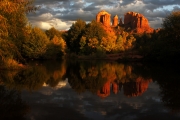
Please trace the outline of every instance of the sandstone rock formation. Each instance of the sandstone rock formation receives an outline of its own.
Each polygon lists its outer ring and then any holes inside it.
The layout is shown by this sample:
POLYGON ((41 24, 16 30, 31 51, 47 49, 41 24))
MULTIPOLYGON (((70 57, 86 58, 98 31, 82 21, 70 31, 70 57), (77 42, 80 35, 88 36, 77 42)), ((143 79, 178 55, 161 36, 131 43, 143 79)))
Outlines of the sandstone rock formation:
POLYGON ((113 18, 112 25, 111 24, 111 14, 110 14, 107 12, 103 10, 104 11, 100 11, 96 16, 96 20, 97 22, 101 22, 105 27, 104 27, 106 32, 113 33, 114 31, 110 28, 113 27, 124 27, 125 29, 126 30, 133 33, 145 33, 143 32, 149 33, 151 33, 155 30, 149 26, 149 22, 148 22, 147 18, 145 18, 142 14, 134 12, 127 12, 124 16, 124 24, 121 17, 119 21, 118 18, 118 17, 116 14, 113 18))
POLYGON ((134 12, 127 12, 124 16, 124 26, 126 30, 130 29, 132 32, 137 33, 141 33, 145 32, 148 33, 152 33, 153 31, 153 29, 149 26, 149 22, 148 21, 142 14, 134 12))
POLYGON ((101 22, 102 24, 106 26, 110 26, 111 20, 111 14, 110 14, 107 12, 103 10, 104 11, 100 11, 96 16, 96 20, 97 22, 101 22))
POLYGON ((113 23, 112 26, 116 27, 118 24, 118 16, 116 14, 113 19, 113 23))

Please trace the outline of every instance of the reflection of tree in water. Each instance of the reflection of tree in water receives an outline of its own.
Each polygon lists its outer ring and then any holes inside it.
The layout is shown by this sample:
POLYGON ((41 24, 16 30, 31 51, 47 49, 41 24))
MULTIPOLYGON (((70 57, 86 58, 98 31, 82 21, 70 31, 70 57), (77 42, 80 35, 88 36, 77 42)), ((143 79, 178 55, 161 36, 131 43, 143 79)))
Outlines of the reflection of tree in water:
POLYGON ((106 62, 100 64, 96 64, 92 62, 87 62, 83 63, 81 60, 81 63, 78 62, 74 64, 70 64, 70 66, 67 71, 70 85, 72 86, 72 88, 79 92, 82 92, 88 89, 92 92, 97 94, 98 96, 102 97, 106 97, 111 94, 110 93, 111 89, 111 84, 112 86, 112 91, 116 94, 118 93, 117 92, 121 90, 121 89, 123 85, 124 94, 127 96, 138 96, 145 92, 147 90, 149 82, 153 81, 151 80, 153 79, 141 77, 144 75, 139 74, 135 74, 132 66, 131 65, 127 65, 110 62, 106 62))
POLYGON ((37 90, 40 88, 41 88, 45 81, 47 81, 47 76, 46 69, 42 66, 33 66, 35 67, 30 67, 24 70, 22 70, 13 75, 14 76, 9 77, 9 73, 10 75, 11 71, 5 71, 7 72, 3 74, 4 78, 6 77, 6 79, 2 79, 4 84, 9 88, 20 90, 21 90, 25 89, 30 91, 37 90))
POLYGON ((75 62, 77 63, 69 64, 69 65, 67 69, 67 74, 66 74, 68 78, 69 84, 71 85, 72 89, 73 89, 79 93, 83 92, 87 89, 94 93, 96 93, 97 90, 101 88, 105 81, 100 75, 100 71, 99 66, 95 66, 93 62, 83 63, 75 62))
POLYGON ((64 76, 65 72, 66 72, 65 63, 59 62, 58 63, 50 61, 52 67, 48 67, 51 65, 48 66, 49 63, 40 63, 42 64, 36 62, 36 64, 35 65, 31 63, 29 67, 27 69, 18 71, 2 71, 0 74, 0 79, 3 83, 3 84, 9 88, 15 89, 18 90, 23 90, 25 89, 31 91, 40 89, 44 84, 45 83, 49 85, 54 87, 55 86, 61 81, 63 76, 64 76), (56 67, 53 67, 54 66, 56 67))
POLYGON ((153 76, 157 81, 158 85, 159 84, 161 92, 160 93, 161 99, 165 106, 171 110, 173 112, 180 112, 180 77, 179 73, 180 69, 178 65, 170 65, 172 66, 165 65, 167 66, 163 66, 152 68, 152 69, 154 72, 153 76))
MULTIPOLYGON (((114 78, 115 79, 107 79, 107 82, 100 91, 102 92, 97 91, 99 96, 104 97, 102 96, 108 96, 110 93, 110 87, 112 84, 112 90, 115 94, 123 88, 124 94, 124 95, 129 97, 142 95, 147 89, 148 87, 149 82, 150 82, 153 80, 146 74, 144 78, 144 74, 140 74, 143 73, 139 71, 144 71, 144 69, 142 69, 142 66, 138 67, 134 65, 134 66, 126 64, 119 64, 115 63, 110 65, 112 66, 110 67, 114 67, 114 70, 110 69, 111 70, 107 72, 113 74, 114 78), (105 92, 107 94, 105 95, 104 94, 105 92), (138 70, 138 71, 135 70, 139 69, 138 70), (106 92, 109 91, 108 93, 106 92), (101 94, 98 93, 103 93, 101 94)), ((145 73, 147 72, 142 72, 145 73)))
POLYGON ((4 86, 0 86, 0 119, 5 120, 13 119, 14 120, 20 120, 25 119, 24 117, 27 112, 29 111, 29 107, 23 102, 20 96, 20 93, 16 91, 12 90, 6 90, 4 86))
POLYGON ((49 79, 47 80, 46 84, 51 85, 49 86, 53 87, 57 86, 60 81, 64 80, 64 76, 66 72, 66 65, 65 61, 59 61, 57 62, 57 61, 52 64, 52 62, 47 62, 46 64, 47 74, 49 75, 49 79))
POLYGON ((160 94, 161 98, 165 105, 166 106, 174 112, 180 112, 180 86, 179 88, 180 84, 180 81, 178 80, 175 81, 174 80, 167 82, 168 81, 164 82, 161 82, 160 85, 161 92, 160 94))

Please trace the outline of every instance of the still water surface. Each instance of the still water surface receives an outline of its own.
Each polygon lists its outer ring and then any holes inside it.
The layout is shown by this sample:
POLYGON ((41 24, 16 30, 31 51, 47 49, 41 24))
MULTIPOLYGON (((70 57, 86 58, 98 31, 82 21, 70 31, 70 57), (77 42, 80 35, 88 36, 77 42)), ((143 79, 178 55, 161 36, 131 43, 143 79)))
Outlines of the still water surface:
POLYGON ((153 64, 131 63, 121 63, 106 61, 49 61, 39 62, 35 61, 29 63, 29 68, 25 70, 15 71, 0 71, 0 119, 37 120, 66 120, 76 119, 80 120, 84 119, 101 120, 166 120, 180 120, 180 82, 179 65, 166 65, 168 64, 161 65, 153 64))

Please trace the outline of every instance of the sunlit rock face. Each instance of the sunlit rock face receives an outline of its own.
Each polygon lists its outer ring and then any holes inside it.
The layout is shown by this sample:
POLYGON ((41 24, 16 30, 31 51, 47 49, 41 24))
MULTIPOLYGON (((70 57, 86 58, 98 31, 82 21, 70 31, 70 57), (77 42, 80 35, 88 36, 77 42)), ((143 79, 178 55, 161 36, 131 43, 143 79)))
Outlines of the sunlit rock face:
POLYGON ((111 17, 111 16, 112 15, 107 12, 103 10, 104 11, 100 11, 96 16, 96 21, 102 23, 104 26, 105 31, 108 33, 114 33, 113 29, 110 27, 123 27, 128 31, 129 31, 133 33, 151 33, 155 30, 149 26, 149 22, 148 22, 147 18, 145 18, 142 14, 134 12, 127 12, 124 16, 124 24, 121 18, 120 17, 120 21, 119 19, 117 15, 116 15, 112 18, 111 17), (112 19, 112 24, 111 26, 111 19, 112 19))
POLYGON ((114 31, 113 27, 109 26, 103 26, 103 27, 106 32, 107 33, 113 35, 115 35, 115 31, 114 31))
POLYGON ((148 33, 152 33, 153 31, 153 29, 149 26, 149 22, 148 21, 142 14, 134 12, 127 12, 124 16, 124 23, 125 29, 130 29, 135 33, 144 33, 144 32, 148 33))
POLYGON ((100 11, 96 16, 96 20, 97 22, 101 22, 102 24, 106 26, 110 26, 111 20, 111 14, 110 14, 107 12, 103 10, 104 11, 100 11))
POLYGON ((112 26, 116 27, 118 24, 118 16, 116 14, 113 19, 113 23, 112 26))

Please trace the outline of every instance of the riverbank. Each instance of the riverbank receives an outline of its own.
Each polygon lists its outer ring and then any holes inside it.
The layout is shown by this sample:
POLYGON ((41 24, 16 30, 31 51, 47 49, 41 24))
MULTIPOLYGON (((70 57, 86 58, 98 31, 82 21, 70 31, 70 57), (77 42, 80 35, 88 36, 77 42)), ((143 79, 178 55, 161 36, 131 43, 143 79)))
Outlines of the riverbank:
POLYGON ((1 60, 0 66, 0 70, 16 70, 23 69, 27 68, 27 66, 20 63, 19 63, 13 59, 7 59, 2 61, 1 60))
POLYGON ((84 60, 106 60, 121 61, 141 61, 144 57, 136 52, 123 52, 123 53, 107 54, 99 54, 83 55, 79 55, 73 54, 66 56, 69 58, 84 60))

